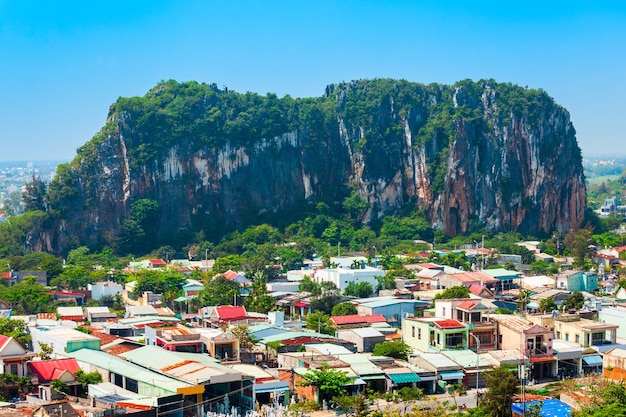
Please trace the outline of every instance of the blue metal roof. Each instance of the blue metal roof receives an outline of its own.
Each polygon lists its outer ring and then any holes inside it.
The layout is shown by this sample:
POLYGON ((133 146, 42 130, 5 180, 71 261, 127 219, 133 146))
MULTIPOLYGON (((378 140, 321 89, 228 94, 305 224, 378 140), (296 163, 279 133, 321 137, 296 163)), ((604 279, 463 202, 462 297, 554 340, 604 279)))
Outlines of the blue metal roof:
MULTIPOLYGON (((552 399, 543 400, 543 403, 539 413, 543 417, 570 417, 572 408, 568 405, 558 400, 551 398, 552 399)), ((511 405, 512 412, 519 414, 524 414, 524 403, 515 403, 511 405)), ((538 405, 541 401, 531 401, 526 403, 526 411, 528 411, 529 406, 534 405, 538 405)))
POLYGON ((587 356, 583 356, 582 359, 585 364, 589 366, 602 366, 603 364, 603 358, 599 355, 589 355, 587 356))
POLYGON ((443 372, 439 373, 439 377, 440 376, 442 380, 449 380, 460 379, 464 378, 464 373, 462 372, 443 372))

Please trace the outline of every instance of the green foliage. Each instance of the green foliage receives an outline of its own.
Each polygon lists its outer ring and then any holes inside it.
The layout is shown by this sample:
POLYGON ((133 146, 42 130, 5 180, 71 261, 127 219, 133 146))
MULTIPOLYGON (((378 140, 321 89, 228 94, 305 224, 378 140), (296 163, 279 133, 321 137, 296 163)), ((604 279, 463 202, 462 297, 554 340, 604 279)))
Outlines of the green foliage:
POLYGON ((344 412, 346 416, 364 417, 364 416, 368 415, 369 409, 368 399, 364 395, 360 394, 358 395, 345 395, 337 397, 332 398, 333 402, 344 412))
POLYGON ((501 308, 497 308, 494 313, 497 314, 514 314, 514 311, 509 309, 505 307, 499 307, 501 308))
POLYGON ((86 372, 80 369, 75 372, 76 381, 82 385, 83 389, 87 389, 89 384, 97 384, 102 382, 102 375, 97 371, 90 372, 86 372))
POLYGON ((8 337, 12 337, 26 349, 28 349, 31 341, 31 337, 28 331, 26 322, 22 320, 18 319, 0 318, 0 334, 8 337))
POLYGON ((518 386, 519 382, 515 374, 505 367, 500 366, 486 373, 487 390, 485 396, 483 405, 487 411, 487 415, 502 417, 511 416, 511 410, 512 398, 518 391, 518 386))
POLYGON ((275 307, 275 298, 267 294, 267 288, 265 279, 261 277, 253 279, 252 288, 248 296, 244 300, 244 305, 248 311, 256 312, 266 314, 275 307))
POLYGON ((590 259, 594 249, 590 246, 593 244, 591 228, 581 228, 571 232, 565 238, 564 245, 570 250, 574 257, 575 261, 575 266, 579 268, 585 268, 586 264, 586 260, 590 259))
POLYGON ((86 288, 88 284, 92 283, 93 281, 90 271, 81 266, 68 265, 60 275, 50 280, 50 285, 61 289, 70 290, 74 290, 86 288))
POLYGON ((44 212, 47 208, 46 200, 47 184, 37 176, 36 177, 33 173, 31 181, 25 184, 24 191, 22 194, 22 201, 24 205, 24 212, 39 210, 44 212))
POLYGON ((582 293, 578 291, 574 291, 574 292, 565 298, 562 303, 561 308, 565 311, 572 309, 579 310, 584 306, 585 299, 582 293))
POLYGON ((55 390, 59 392, 65 393, 69 393, 69 388, 65 382, 59 379, 56 379, 51 382, 51 387, 55 390))
POLYGON ((600 384, 589 387, 589 396, 591 401, 591 405, 583 406, 580 411, 572 411, 572 417, 626 417, 626 386, 623 381, 618 382, 608 381, 604 384, 600 384))
POLYGON ((229 280, 222 276, 218 276, 204 284, 205 288, 198 293, 197 300, 202 306, 209 306, 232 305, 237 296, 239 296, 239 287, 237 283, 229 280))
POLYGON ((387 272, 384 276, 377 277, 378 284, 377 291, 384 290, 391 290, 396 289, 396 285, 395 280, 396 277, 405 277, 404 273, 402 272, 398 276, 398 271, 402 271, 402 269, 396 269, 387 272))
POLYGON ((407 360, 408 354, 412 352, 412 350, 407 344, 400 340, 396 340, 392 341, 387 341, 380 343, 378 343, 374 346, 373 353, 374 356, 385 356, 392 357, 398 359, 407 360))
POLYGON ((298 292, 309 292, 314 296, 321 295, 321 289, 320 285, 316 282, 312 280, 310 276, 306 275, 300 282, 298 292))
POLYGON ((463 298, 467 298, 470 296, 470 292, 468 288, 464 286, 455 286, 446 289, 435 296, 434 299, 448 299, 463 298))
POLYGON ((343 396, 346 392, 345 385, 351 382, 351 378, 346 375, 348 374, 344 371, 332 369, 327 363, 321 363, 321 369, 315 369, 309 368, 303 377, 306 380, 300 384, 303 386, 315 386, 319 391, 319 399, 321 403, 324 400, 329 400, 335 397, 343 396))
POLYGON ((35 283, 35 277, 26 277, 23 281, 8 288, 2 288, 0 285, 0 298, 10 303, 13 309, 14 314, 36 314, 48 311, 52 297, 46 293, 46 288, 39 284, 35 283))
POLYGON ((352 315, 357 314, 357 310, 353 303, 348 302, 344 302, 342 303, 337 304, 332 308, 331 315, 332 316, 341 316, 352 315))
POLYGON ((559 273, 559 265, 553 262, 547 262, 544 260, 540 260, 534 262, 530 264, 530 270, 533 275, 544 275, 549 274, 553 275, 559 273))
POLYGON ((54 351, 54 350, 53 346, 43 342, 38 342, 40 352, 36 355, 42 360, 48 360, 52 359, 52 355, 54 351))
POLYGON ((346 287, 344 291, 344 295, 349 296, 353 296, 359 298, 366 298, 371 296, 373 292, 373 288, 371 284, 367 282, 362 282, 356 283, 352 280, 346 287))
POLYGON ((249 327, 245 325, 239 325, 241 326, 234 327, 230 330, 233 335, 239 339, 240 348, 249 350, 253 348, 256 341, 251 335, 250 332, 249 327))
POLYGON ((558 307, 554 299, 552 298, 545 298, 540 301, 539 305, 539 309, 543 312, 550 312, 558 309, 558 307))
POLYGON ((330 317, 326 314, 320 311, 315 311, 307 315, 306 320, 306 328, 312 330, 316 331, 319 333, 333 335, 335 334, 335 332, 330 321, 330 317))
POLYGON ((212 270, 217 273, 223 273, 229 270, 240 271, 242 266, 243 262, 242 256, 233 254, 235 255, 230 255, 219 257, 215 262, 213 266, 212 270))

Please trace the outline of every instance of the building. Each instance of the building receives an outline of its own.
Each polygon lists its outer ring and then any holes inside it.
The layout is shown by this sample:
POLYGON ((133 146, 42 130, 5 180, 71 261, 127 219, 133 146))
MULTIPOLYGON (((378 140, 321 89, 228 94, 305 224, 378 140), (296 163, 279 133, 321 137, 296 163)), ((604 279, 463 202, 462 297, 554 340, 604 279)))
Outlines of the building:
POLYGON ((9 374, 18 377, 26 376, 28 374, 27 369, 27 362, 31 360, 35 355, 34 353, 30 352, 26 349, 12 337, 0 335, 0 368, 4 374, 9 374))
POLYGON ((379 314, 373 315, 366 315, 352 314, 354 315, 336 316, 331 316, 330 320, 336 329, 341 330, 346 329, 366 327, 370 327, 374 323, 387 323, 386 319, 383 315, 379 314))
POLYGON ((92 283, 88 284, 87 289, 91 291, 91 295, 92 299, 96 300, 100 300, 105 297, 110 297, 115 298, 118 294, 121 295, 123 291, 123 287, 119 284, 111 281, 101 281, 103 282, 92 283))
POLYGON ((429 306, 429 303, 421 300, 399 298, 394 296, 385 296, 383 297, 376 297, 352 300, 357 306, 357 314, 364 316, 371 316, 380 315, 384 316, 388 323, 394 326, 398 326, 403 317, 410 315, 421 316, 423 309, 429 306))
POLYGON ((372 286, 372 290, 375 290, 378 284, 378 280, 377 277, 383 277, 385 272, 376 268, 366 266, 360 269, 349 269, 340 267, 332 269, 322 269, 315 271, 313 278, 317 283, 328 282, 332 282, 338 288, 340 293, 343 294, 350 283, 358 284, 363 282, 368 283, 372 286))
POLYGON ((403 341, 410 347, 423 352, 438 352, 443 350, 456 349, 468 349, 469 330, 467 326, 457 320, 431 317, 429 318, 405 317, 402 322, 402 333, 403 341))
POLYGON ((41 351, 39 343, 44 343, 53 348, 53 352, 55 356, 64 356, 77 350, 84 349, 100 350, 100 340, 99 338, 83 332, 66 327, 57 325, 50 327, 30 327, 29 329, 31 334, 33 347, 36 354, 41 351))
POLYGON ((615 344, 617 339, 617 331, 619 327, 617 324, 604 323, 599 321, 586 319, 581 317, 577 314, 560 314, 554 318, 554 327, 555 337, 562 340, 572 342, 585 348, 588 347, 606 344, 615 344))
POLYGON ((468 326, 470 336, 469 345, 471 349, 477 350, 480 343, 480 350, 484 351, 495 348, 496 343, 495 336, 495 324, 489 320, 487 314, 492 310, 477 299, 439 299, 435 301, 435 317, 460 320, 459 321, 468 326))
POLYGON ((547 378, 553 378, 556 374, 556 359, 553 353, 553 342, 554 336, 553 331, 548 328, 538 325, 526 319, 516 315, 496 314, 492 314, 489 318, 497 324, 497 345, 499 349, 519 349, 530 361, 532 370, 529 379, 533 379, 537 380, 547 378))
POLYGON ((498 280, 499 281, 496 285, 498 289, 498 292, 503 292, 512 289, 518 288, 520 280, 521 275, 518 271, 513 271, 501 268, 497 269, 486 269, 482 271, 484 273, 498 280))
POLYGON ((197 353, 204 353, 204 345, 201 340, 201 335, 181 326, 161 328, 153 328, 146 325, 144 334, 146 346, 158 346, 166 350, 171 351, 197 353))
POLYGON ((368 327, 366 328, 356 328, 348 330, 341 330, 337 332, 337 336, 339 339, 346 340, 354 344, 358 353, 367 352, 372 352, 376 344, 384 342, 386 339, 384 334, 374 328, 368 327))
POLYGON ((597 274, 589 272, 577 271, 563 271, 556 276, 556 285, 558 289, 564 289, 572 292, 576 291, 583 292, 593 292, 598 289, 598 283, 597 274))

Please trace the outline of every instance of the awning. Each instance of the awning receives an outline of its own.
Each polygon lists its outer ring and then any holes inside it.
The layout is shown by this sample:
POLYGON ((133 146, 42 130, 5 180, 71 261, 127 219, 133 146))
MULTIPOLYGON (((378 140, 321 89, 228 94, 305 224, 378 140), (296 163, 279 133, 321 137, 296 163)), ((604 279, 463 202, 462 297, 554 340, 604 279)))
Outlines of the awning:
POLYGON ((531 363, 538 363, 555 361, 557 359, 554 357, 531 357, 531 363))
POLYGON ((278 381, 274 382, 270 382, 258 384, 255 384, 254 388, 256 393, 264 393, 277 392, 281 392, 289 390, 289 383, 282 381, 278 381))
POLYGON ((422 375, 418 375, 419 379, 420 377, 420 382, 433 381, 435 381, 439 378, 435 375, 424 376, 422 375))
POLYGON ((421 381, 418 375, 414 373, 403 373, 401 374, 388 374, 389 378, 391 379, 393 383, 397 384, 410 383, 416 383, 421 381))
POLYGON ((361 379, 366 381, 369 380, 376 380, 385 379, 385 375, 383 374, 377 374, 373 375, 361 375, 360 377, 361 379))
POLYGON ((439 373, 440 378, 443 380, 452 380, 463 379, 464 377, 464 373, 459 371, 455 372, 443 372, 439 373))
POLYGON ((590 355, 588 356, 583 356, 582 359, 585 364, 585 365, 594 367, 603 365, 603 358, 599 355, 590 355))
POLYGON ((309 305, 309 303, 305 302, 298 302, 294 304, 294 307, 308 307, 309 305))

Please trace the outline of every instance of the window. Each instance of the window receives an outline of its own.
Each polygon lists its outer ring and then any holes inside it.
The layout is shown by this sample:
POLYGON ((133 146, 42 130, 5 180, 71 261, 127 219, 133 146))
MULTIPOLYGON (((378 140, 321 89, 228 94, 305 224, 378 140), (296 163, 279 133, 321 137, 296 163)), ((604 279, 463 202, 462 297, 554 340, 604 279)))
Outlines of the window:
POLYGON ((569 341, 569 333, 566 333, 565 336, 565 341, 569 341))
POLYGON ((442 316, 445 317, 446 315, 446 308, 444 307, 442 307, 442 316))
POLYGON ((410 327, 412 328, 412 336, 414 339, 415 335, 415 326, 410 327))
POLYGON ((557 339, 561 339, 561 332, 559 331, 556 332, 556 337, 557 339))
POLYGON ((14 375, 18 375, 18 365, 14 363, 10 365, 10 373, 14 375))
POLYGON ((580 343, 580 336, 581 335, 577 334, 575 336, 575 341, 576 343, 580 343))
POLYGON ((421 340, 421 328, 418 328, 418 339, 421 340))

